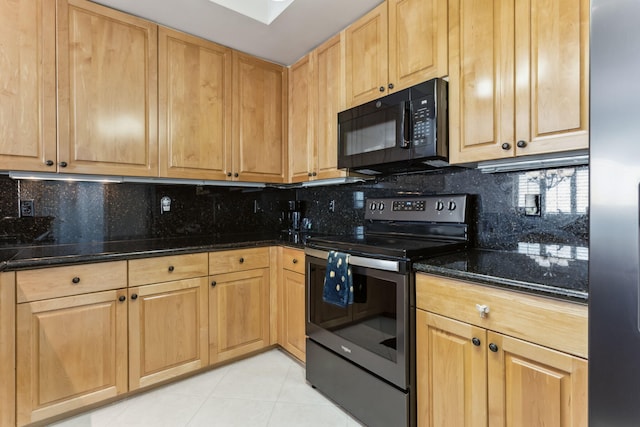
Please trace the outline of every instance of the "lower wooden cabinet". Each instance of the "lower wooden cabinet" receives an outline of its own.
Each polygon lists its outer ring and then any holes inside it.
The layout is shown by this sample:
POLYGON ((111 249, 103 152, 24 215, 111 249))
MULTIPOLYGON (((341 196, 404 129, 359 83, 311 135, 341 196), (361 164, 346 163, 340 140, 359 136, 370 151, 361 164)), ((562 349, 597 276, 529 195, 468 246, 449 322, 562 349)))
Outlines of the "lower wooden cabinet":
POLYGON ((571 353, 586 353, 586 306, 515 293, 457 281, 419 274, 416 281, 417 305, 416 316, 418 425, 424 427, 472 426, 477 427, 531 426, 581 427, 588 425, 587 385, 588 361, 571 353), (542 339, 545 331, 560 335, 573 332, 577 337, 572 341, 554 343, 555 348, 510 336, 525 334, 542 339), (488 312, 483 317, 470 302, 473 297, 488 304, 488 312), (547 312, 551 307, 557 307, 555 319, 547 312), (510 321, 504 320, 504 313, 512 309, 510 321))
POLYGON ((127 313, 126 288, 107 291, 17 304, 17 422, 19 426, 44 419, 113 397, 127 391, 127 313))
POLYGON ((208 290, 206 277, 195 278, 129 288, 129 389, 133 390, 166 380, 176 376, 208 366, 208 290))
POLYGON ((281 344, 284 349, 299 359, 304 362, 306 350, 305 339, 305 275, 289 270, 284 270, 282 282, 282 298, 283 304, 281 314, 283 323, 281 344))
POLYGON ((247 353, 261 349, 269 345, 270 318, 269 305, 269 268, 254 269, 210 276, 209 301, 209 359, 211 364, 240 356, 247 353))

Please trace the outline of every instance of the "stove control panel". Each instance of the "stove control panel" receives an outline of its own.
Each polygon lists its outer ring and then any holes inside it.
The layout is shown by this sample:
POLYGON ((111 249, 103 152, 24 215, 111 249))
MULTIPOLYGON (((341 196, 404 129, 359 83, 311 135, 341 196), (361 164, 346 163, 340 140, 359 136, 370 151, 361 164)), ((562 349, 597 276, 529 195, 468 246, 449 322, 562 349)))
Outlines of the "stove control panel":
POLYGON ((468 195, 444 195, 442 196, 429 196, 367 199, 366 204, 365 219, 369 220, 402 221, 433 222, 458 223, 466 223, 467 217, 467 213, 468 195))

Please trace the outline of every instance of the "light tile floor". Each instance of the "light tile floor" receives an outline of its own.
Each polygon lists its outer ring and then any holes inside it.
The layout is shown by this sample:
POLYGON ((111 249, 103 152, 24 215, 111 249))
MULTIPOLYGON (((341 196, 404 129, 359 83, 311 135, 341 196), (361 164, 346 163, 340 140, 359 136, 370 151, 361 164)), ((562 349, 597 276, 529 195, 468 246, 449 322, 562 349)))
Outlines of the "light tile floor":
POLYGON ((56 423, 54 427, 120 427, 133 426, 174 427, 223 426, 256 427, 263 426, 286 427, 290 426, 301 427, 353 427, 361 425, 305 382, 305 371, 303 367, 280 350, 271 350, 266 352, 145 393, 56 423))

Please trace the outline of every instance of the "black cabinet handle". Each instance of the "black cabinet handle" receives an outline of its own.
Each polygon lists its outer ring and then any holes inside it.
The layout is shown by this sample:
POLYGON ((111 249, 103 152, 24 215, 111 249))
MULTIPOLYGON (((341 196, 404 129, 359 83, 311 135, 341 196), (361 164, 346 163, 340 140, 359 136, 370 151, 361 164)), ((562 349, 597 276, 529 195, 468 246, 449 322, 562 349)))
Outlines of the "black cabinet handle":
POLYGON ((316 177, 314 176, 317 176, 317 174, 318 173, 314 172, 313 171, 312 176, 316 177))
POLYGON ((384 86, 380 86, 379 90, 380 92, 384 92, 385 90, 384 86))
POLYGON ((394 88, 394 84, 393 83, 390 83, 389 82, 388 87, 390 90, 394 88))
POLYGON ((217 284, 217 282, 216 281, 212 281, 211 283, 211 287, 215 287, 217 284))
POLYGON ((473 339, 472 337, 472 342, 474 346, 480 346, 481 342, 479 338, 474 337, 473 339))
POLYGON ((48 160, 45 162, 46 166, 53 166, 54 164, 55 163, 51 160, 48 160))
POLYGON ((131 295, 131 299, 134 300, 136 300, 138 297, 138 295, 134 293, 134 294, 131 295))
POLYGON ((235 178, 239 177, 239 174, 238 173, 234 173, 234 177, 237 177, 235 178))
POLYGON ((510 150, 511 148, 511 144, 506 142, 502 144, 501 148, 504 150, 510 150))
POLYGON ((239 260, 239 261, 241 264, 244 263, 245 259, 244 261, 244 258, 241 257, 239 260))
POLYGON ((298 262, 298 260, 294 258, 292 261, 293 264, 297 264, 298 262))
POLYGON ((311 171, 310 173, 309 171, 308 176, 311 177, 312 175, 311 171))
POLYGON ((489 349, 493 352, 497 352, 498 350, 498 346, 496 344, 492 343, 489 344, 489 349))
POLYGON ((60 168, 61 167, 64 168, 68 166, 67 162, 63 162, 65 161, 59 163, 60 168))
POLYGON ((229 171, 227 174, 227 177, 231 177, 232 175, 231 171, 230 173, 229 171))
POLYGON ((172 265, 168 267, 168 271, 171 272, 173 272, 175 268, 174 269, 174 265, 173 267, 172 265))
POLYGON ((126 299, 126 297, 122 295, 122 297, 121 295, 118 299, 120 302, 124 302, 126 299))
POLYGON ((80 282, 80 278, 79 277, 76 277, 72 278, 72 283, 74 284, 78 284, 80 282))
POLYGON ((517 144, 516 144, 518 148, 525 148, 527 146, 527 142, 523 140, 521 140, 517 141, 517 144))

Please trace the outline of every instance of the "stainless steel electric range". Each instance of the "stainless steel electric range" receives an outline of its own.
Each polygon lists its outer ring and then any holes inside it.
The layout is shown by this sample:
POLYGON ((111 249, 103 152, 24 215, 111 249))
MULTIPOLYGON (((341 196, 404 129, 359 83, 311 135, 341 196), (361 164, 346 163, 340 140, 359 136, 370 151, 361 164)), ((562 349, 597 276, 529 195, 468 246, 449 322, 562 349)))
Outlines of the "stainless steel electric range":
POLYGON ((307 381, 368 426, 412 426, 416 425, 415 372, 415 291, 412 263, 424 258, 465 249, 469 242, 469 195, 446 195, 367 199, 364 225, 361 232, 350 236, 310 237, 306 247, 306 362, 307 381), (354 303, 343 306, 323 298, 327 261, 330 251, 336 251, 344 255, 351 270, 354 303))

